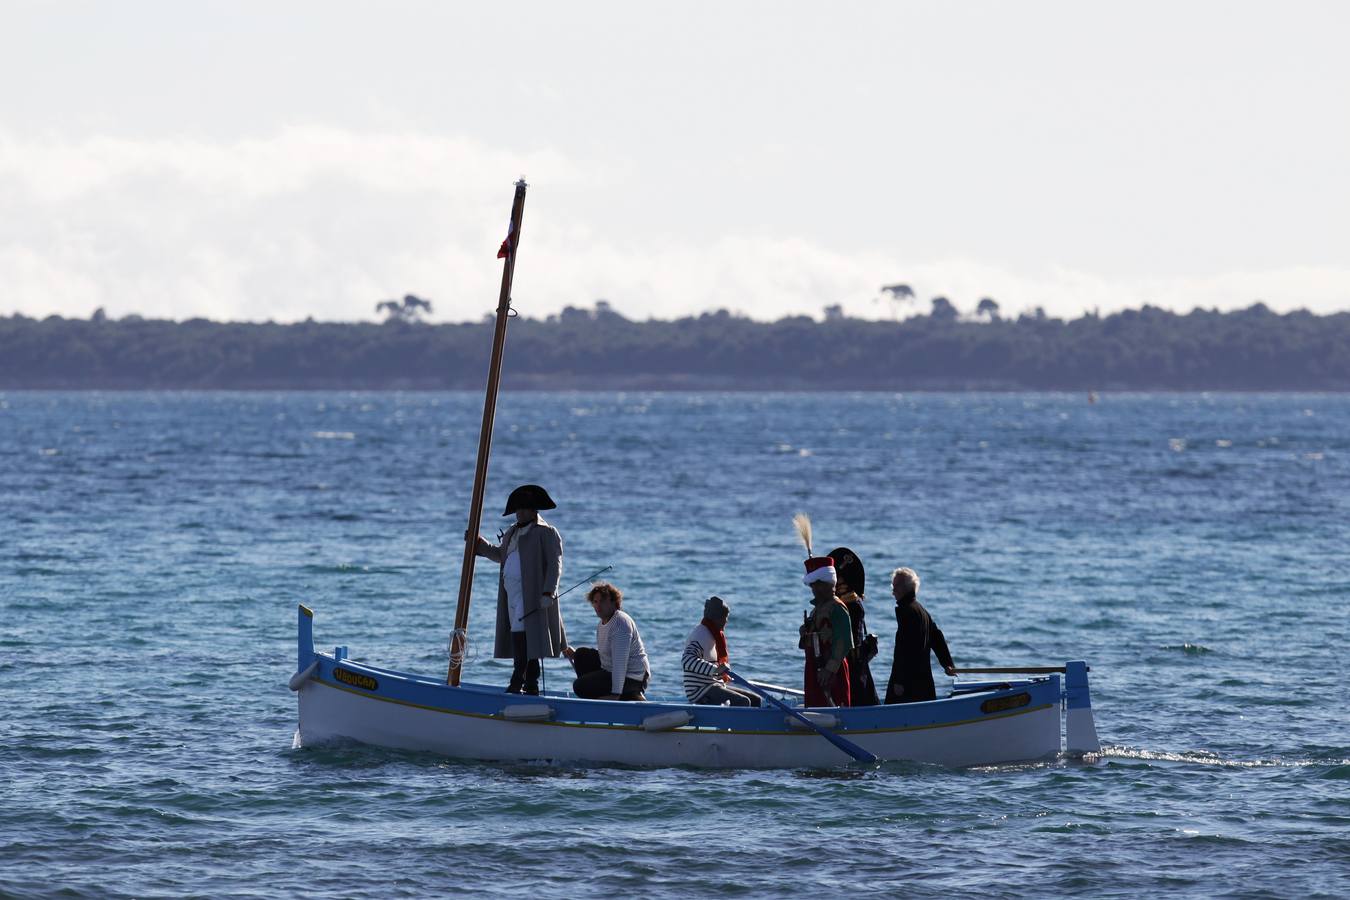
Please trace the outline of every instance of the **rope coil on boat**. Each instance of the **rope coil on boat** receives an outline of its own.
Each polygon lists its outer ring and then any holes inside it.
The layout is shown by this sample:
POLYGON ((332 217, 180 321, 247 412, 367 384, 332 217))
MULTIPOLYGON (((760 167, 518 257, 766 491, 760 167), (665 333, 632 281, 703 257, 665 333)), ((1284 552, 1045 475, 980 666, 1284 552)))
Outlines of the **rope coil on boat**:
POLYGON ((469 636, 466 628, 456 628, 451 633, 448 640, 446 654, 452 668, 462 668, 465 663, 470 661, 474 658, 470 650, 469 636), (459 645, 461 649, 458 653, 454 652, 456 636, 461 638, 459 645))

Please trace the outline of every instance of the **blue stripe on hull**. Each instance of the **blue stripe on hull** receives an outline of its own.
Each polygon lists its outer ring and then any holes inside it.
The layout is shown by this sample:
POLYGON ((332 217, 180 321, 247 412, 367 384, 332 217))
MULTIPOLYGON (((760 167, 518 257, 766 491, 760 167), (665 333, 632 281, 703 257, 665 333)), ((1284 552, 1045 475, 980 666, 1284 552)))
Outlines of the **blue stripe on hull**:
MULTIPOLYGON (((652 701, 641 703, 582 699, 551 694, 542 696, 507 694, 499 687, 471 684, 453 687, 434 679, 316 654, 320 666, 315 678, 324 684, 359 696, 458 715, 498 718, 505 707, 546 704, 554 709, 553 720, 545 724, 640 730, 643 720, 666 712, 685 711, 693 718, 680 730, 713 729, 741 733, 776 734, 814 736, 788 727, 783 712, 772 708, 743 708, 699 706, 687 703, 652 701)), ((1008 688, 932 701, 884 706, 818 709, 838 718, 838 731, 855 734, 878 733, 948 726, 1020 715, 1059 703, 1060 697, 1059 675, 1007 682, 1008 688), (991 701, 1018 697, 1027 693, 1027 702, 1005 707, 991 701)))

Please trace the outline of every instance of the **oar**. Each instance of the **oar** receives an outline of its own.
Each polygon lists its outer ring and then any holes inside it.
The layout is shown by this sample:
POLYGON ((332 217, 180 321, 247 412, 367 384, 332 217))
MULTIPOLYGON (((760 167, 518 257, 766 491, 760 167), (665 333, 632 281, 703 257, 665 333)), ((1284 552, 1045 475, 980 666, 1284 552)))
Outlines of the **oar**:
POLYGON ((558 600, 578 587, 590 581, 600 575, 612 569, 613 565, 611 564, 593 573, 570 587, 558 595, 558 600))
POLYGON ((748 689, 760 697, 803 723, 857 761, 865 763, 875 763, 879 760, 875 755, 829 730, 816 724, 779 700, 759 688, 754 684, 728 668, 727 673, 735 683, 748 689))
POLYGON ((780 694, 798 697, 804 697, 805 695, 803 691, 763 682, 751 680, 750 682, 753 686, 774 692, 780 694))
MULTIPOLYGON (((601 574, 613 568, 612 564, 595 572, 568 588, 568 589, 557 595, 556 600, 560 600, 562 597, 601 574)), ((524 614, 521 619, 526 618, 538 611, 538 608, 524 614)))

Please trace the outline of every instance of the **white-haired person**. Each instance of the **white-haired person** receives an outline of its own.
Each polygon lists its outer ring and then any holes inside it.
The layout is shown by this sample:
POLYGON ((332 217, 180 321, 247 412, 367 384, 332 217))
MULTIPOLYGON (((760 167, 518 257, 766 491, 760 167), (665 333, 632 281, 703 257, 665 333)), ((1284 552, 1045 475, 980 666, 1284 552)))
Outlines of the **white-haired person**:
POLYGON ((729 662, 725 630, 729 615, 729 606, 720 597, 712 596, 705 601, 702 621, 690 632, 682 658, 683 686, 690 703, 702 705, 761 706, 761 701, 758 696, 725 683, 729 662))
POLYGON ((886 704, 936 700, 936 695, 930 662, 930 653, 935 654, 947 675, 955 675, 955 667, 943 633, 917 598, 921 580, 914 570, 906 567, 894 570, 891 581, 898 629, 896 637, 892 670, 885 700, 886 704))

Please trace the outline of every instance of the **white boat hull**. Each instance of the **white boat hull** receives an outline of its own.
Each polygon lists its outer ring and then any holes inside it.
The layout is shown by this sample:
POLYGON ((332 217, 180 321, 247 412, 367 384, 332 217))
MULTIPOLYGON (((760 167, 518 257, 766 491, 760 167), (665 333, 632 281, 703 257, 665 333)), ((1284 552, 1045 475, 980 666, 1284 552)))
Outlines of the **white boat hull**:
MULTIPOLYGON (((548 760, 640 766, 685 766, 719 768, 829 767, 848 762, 848 756, 810 731, 763 733, 692 728, 649 733, 640 729, 557 722, 520 722, 387 702, 312 680, 300 690, 300 745, 307 746, 339 740, 481 760, 548 760)), ((965 766, 1040 759, 1053 756, 1060 751, 1060 708, 1055 705, 973 722, 871 733, 845 732, 850 740, 884 760, 903 760, 952 766, 965 766)))
MULTIPOLYGON (((299 698, 298 746, 307 747, 343 740, 465 759, 501 761, 548 761, 652 767, 753 768, 831 767, 851 763, 851 756, 816 732, 798 727, 781 709, 695 706, 685 703, 586 700, 559 693, 535 697, 503 693, 500 688, 477 685, 449 686, 440 681, 353 662, 341 646, 330 654, 313 651, 308 609, 301 609, 297 675, 290 681, 299 698)), ((797 710, 828 721, 831 732, 885 761, 906 761, 958 767, 1038 760, 1056 756, 1062 750, 1062 719, 1066 706, 1074 716, 1069 752, 1098 750, 1091 718, 1085 663, 1066 665, 1067 690, 1062 691, 1060 674, 971 686, 948 699, 886 706, 797 710)))

